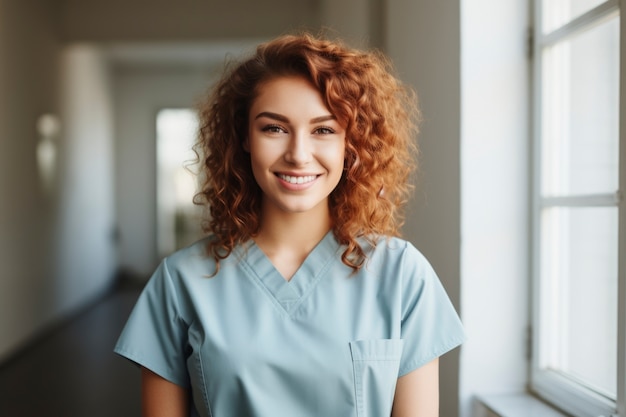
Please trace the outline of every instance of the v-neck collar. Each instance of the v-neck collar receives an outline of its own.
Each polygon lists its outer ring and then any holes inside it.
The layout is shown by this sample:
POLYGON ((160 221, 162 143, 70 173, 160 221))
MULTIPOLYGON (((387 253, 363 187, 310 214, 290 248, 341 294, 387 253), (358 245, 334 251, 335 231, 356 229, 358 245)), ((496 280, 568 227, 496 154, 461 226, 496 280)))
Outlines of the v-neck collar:
POLYGON ((333 232, 329 231, 307 256, 291 279, 287 281, 274 266, 268 257, 252 239, 238 247, 238 253, 243 265, 249 276, 271 299, 277 305, 287 313, 291 313, 312 290, 323 275, 323 271, 327 269, 330 264, 335 258, 340 246, 334 237, 333 232))

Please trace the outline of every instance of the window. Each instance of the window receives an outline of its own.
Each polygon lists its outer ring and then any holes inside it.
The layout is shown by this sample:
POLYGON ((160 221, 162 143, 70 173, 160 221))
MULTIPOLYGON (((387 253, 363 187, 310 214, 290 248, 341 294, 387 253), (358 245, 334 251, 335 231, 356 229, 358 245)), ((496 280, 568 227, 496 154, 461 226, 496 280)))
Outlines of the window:
POLYGON ((624 146, 624 132, 620 133, 620 99, 620 85, 624 83, 624 70, 620 71, 621 25, 619 0, 535 0, 534 59, 534 83, 535 123, 533 201, 533 262, 534 288, 533 349, 531 383, 532 390, 558 407, 575 416, 608 416, 617 412, 618 404, 625 404, 625 387, 617 382, 624 379, 624 345, 617 342, 625 337, 626 318, 619 316, 619 305, 624 302, 624 271, 617 266, 626 249, 618 244, 625 240, 619 233, 619 223, 625 221, 620 185, 620 151, 624 146))

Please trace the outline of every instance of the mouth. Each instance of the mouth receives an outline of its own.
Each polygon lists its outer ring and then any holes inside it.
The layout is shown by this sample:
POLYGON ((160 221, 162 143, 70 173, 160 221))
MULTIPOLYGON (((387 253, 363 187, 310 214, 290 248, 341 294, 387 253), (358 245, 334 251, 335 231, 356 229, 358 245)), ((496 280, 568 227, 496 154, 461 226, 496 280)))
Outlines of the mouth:
POLYGON ((277 173, 276 176, 282 180, 291 184, 304 184, 312 182, 319 176, 317 175, 310 175, 296 176, 277 173))

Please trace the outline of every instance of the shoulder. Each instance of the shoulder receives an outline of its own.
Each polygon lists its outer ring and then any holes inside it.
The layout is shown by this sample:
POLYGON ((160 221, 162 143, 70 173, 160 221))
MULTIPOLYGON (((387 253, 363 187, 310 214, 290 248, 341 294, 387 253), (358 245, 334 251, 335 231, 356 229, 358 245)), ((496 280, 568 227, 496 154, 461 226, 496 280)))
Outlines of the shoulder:
POLYGON ((423 254, 410 242, 401 238, 395 237, 378 237, 362 244, 370 262, 374 264, 379 264, 394 265, 398 267, 420 270, 428 270, 432 269, 431 265, 423 254))
POLYGON ((180 249, 164 258, 164 260, 170 267, 191 262, 204 260, 213 258, 209 256, 208 245, 216 238, 212 235, 208 236, 203 238, 186 247, 180 249))
POLYGON ((215 239, 214 235, 210 235, 198 241, 167 256, 163 259, 159 268, 167 275, 171 278, 174 283, 195 278, 205 278, 213 275, 217 267, 214 257, 208 252, 209 243, 215 239))
POLYGON ((382 237, 365 246, 368 257, 363 273, 380 277, 386 284, 398 288, 406 295, 419 293, 424 286, 438 285, 439 278, 427 258, 410 241, 395 237, 382 237))
POLYGON ((170 299, 175 311, 186 322, 191 323, 197 302, 196 298, 198 294, 213 294, 217 296, 216 286, 223 282, 218 277, 224 274, 223 264, 230 261, 229 257, 220 263, 220 273, 216 274, 217 264, 214 258, 208 251, 208 245, 214 237, 209 236, 196 242, 169 255, 163 259, 146 286, 144 292, 150 293, 158 299, 170 299))

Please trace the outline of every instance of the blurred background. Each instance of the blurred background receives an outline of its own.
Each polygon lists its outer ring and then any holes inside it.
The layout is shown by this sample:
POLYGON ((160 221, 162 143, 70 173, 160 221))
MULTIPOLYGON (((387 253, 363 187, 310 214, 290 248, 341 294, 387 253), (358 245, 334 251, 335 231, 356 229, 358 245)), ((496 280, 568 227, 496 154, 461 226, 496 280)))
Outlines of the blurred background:
MULTIPOLYGON (((194 156, 188 151, 195 137, 195 106, 221 72, 224 61, 250 51, 259 42, 293 30, 325 28, 355 46, 380 48, 392 58, 400 78, 417 90, 424 119, 420 135, 420 181, 408 211, 404 234, 430 259, 467 327, 468 342, 441 360, 441 417, 508 415, 497 409, 501 399, 513 394, 519 408, 535 407, 523 396, 532 380, 533 357, 533 243, 537 241, 533 208, 541 195, 533 186, 537 164, 532 160, 533 123, 538 113, 531 80, 538 75, 535 55, 538 42, 533 6, 542 2, 526 0, 491 1, 487 0, 229 0, 0 0, 0 416, 139 416, 139 371, 112 353, 113 345, 138 292, 163 256, 199 237, 198 210, 189 202, 196 183, 182 166, 194 156)), ((619 1, 584 1, 583 12, 566 16, 556 28, 603 11, 617 21, 615 37, 620 38, 619 1)), ((615 295, 595 324, 610 316, 609 345, 617 347, 617 265, 599 296, 615 295)), ((601 365, 609 370, 608 397, 617 399, 615 349, 601 365)), ((617 173, 617 126, 607 162, 617 173)), ((609 76, 618 79, 619 43, 611 43, 618 54, 609 76)), ((615 220, 607 226, 610 237, 617 228, 617 201, 614 205, 615 220)), ((617 264, 617 251, 609 248, 610 262, 617 264)), ((608 90, 618 97, 617 80, 608 90)), ((605 193, 611 197, 618 181, 605 193)), ((587 50, 599 50, 592 42, 587 50)))

